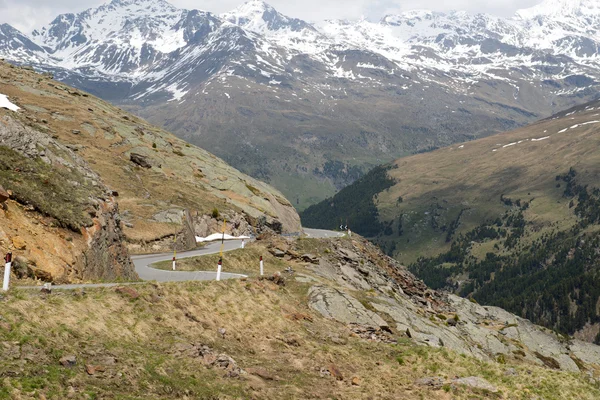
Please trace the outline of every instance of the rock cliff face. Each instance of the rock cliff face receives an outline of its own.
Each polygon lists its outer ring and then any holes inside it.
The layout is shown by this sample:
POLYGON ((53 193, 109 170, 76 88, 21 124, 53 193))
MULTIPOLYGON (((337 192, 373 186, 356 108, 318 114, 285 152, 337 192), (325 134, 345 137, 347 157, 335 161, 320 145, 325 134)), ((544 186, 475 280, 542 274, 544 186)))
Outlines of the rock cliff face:
POLYGON ((100 203, 101 212, 98 217, 94 219, 94 225, 84 231, 84 237, 87 238, 88 248, 83 254, 83 263, 82 278, 85 280, 92 280, 96 279, 112 281, 118 278, 130 279, 134 279, 138 278, 129 257, 129 253, 124 243, 124 236, 120 226, 120 219, 118 205, 113 199, 100 203))
POLYGON ((26 270, 23 275, 58 282, 65 282, 75 280, 93 280, 136 279, 137 275, 130 260, 119 223, 118 205, 102 183, 100 177, 90 169, 86 162, 71 149, 61 144, 46 133, 26 125, 19 115, 6 114, 0 117, 0 138, 2 157, 0 172, 0 183, 12 194, 0 216, 4 228, 0 237, 2 250, 13 251, 19 258, 19 267, 26 270))

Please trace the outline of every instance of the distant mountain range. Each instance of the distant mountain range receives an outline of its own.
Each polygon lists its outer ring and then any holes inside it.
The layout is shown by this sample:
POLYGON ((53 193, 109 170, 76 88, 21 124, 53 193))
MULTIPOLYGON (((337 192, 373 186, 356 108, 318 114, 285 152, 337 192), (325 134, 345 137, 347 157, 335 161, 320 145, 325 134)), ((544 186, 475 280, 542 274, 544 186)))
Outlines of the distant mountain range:
POLYGON ((521 126, 565 108, 597 98, 600 74, 600 6, 594 0, 548 0, 536 7, 520 11, 511 19, 455 12, 414 11, 383 17, 380 22, 332 20, 312 23, 284 16, 262 1, 251 1, 222 16, 198 10, 181 10, 162 0, 117 0, 77 14, 62 14, 46 26, 26 34, 6 24, 0 26, 0 57, 54 73, 56 78, 107 99, 173 131, 179 136, 214 153, 241 170, 275 185, 301 209, 326 197, 357 179, 372 167, 398 157, 488 135, 521 126))

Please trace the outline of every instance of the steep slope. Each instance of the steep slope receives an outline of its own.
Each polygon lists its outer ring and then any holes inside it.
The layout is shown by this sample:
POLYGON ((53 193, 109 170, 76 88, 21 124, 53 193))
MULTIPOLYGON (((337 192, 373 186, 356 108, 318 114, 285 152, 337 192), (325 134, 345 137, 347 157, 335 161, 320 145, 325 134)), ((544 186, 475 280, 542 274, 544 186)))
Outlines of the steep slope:
POLYGON ((0 63, 0 92, 20 109, 16 111, 0 109, 3 123, 0 127, 2 152, 0 184, 12 193, 8 211, 3 215, 1 252, 12 249, 49 273, 53 279, 107 279, 100 270, 86 276, 87 264, 93 257, 83 251, 88 247, 102 258, 121 260, 115 255, 123 253, 122 265, 130 266, 125 248, 114 253, 94 242, 97 231, 111 231, 102 239, 120 249, 125 239, 130 250, 148 252, 167 251, 173 248, 173 240, 176 233, 179 249, 195 246, 194 234, 204 235, 219 230, 224 218, 228 220, 227 231, 250 233, 271 229, 280 232, 299 232, 301 228, 296 211, 282 194, 267 185, 241 173, 206 151, 183 142, 172 135, 87 94, 54 81, 47 75, 42 75, 4 63, 0 63))
MULTIPOLYGON (((495 307, 486 307, 429 289, 396 262, 380 253, 374 245, 356 237, 327 240, 266 238, 225 256, 225 270, 246 273, 250 277, 243 281, 148 284, 112 289, 88 289, 67 294, 56 291, 48 295, 18 291, 5 294, 0 329, 0 371, 4 376, 0 397, 45 398, 127 397, 133 399, 214 398, 307 399, 311 398, 362 399, 511 399, 533 397, 555 400, 569 399, 590 400, 600 397, 597 385, 600 347, 553 333, 495 307), (267 276, 259 277, 254 263, 259 255, 264 255, 267 276), (284 260, 269 253, 284 254, 284 260)), ((217 256, 188 260, 180 265, 195 269, 214 265, 217 256)))
POLYGON ((232 165, 281 189, 301 210, 354 181, 373 166, 403 156, 512 129, 598 96, 599 13, 592 3, 575 1, 542 3, 539 7, 521 11, 512 19, 455 12, 415 11, 385 16, 380 22, 331 20, 312 24, 284 15, 261 1, 251 1, 222 16, 195 10, 180 10, 161 0, 117 0, 77 14, 64 14, 29 36, 39 49, 11 37, 26 37, 13 29, 0 53, 8 59, 52 71, 58 79, 116 103, 219 155, 232 165), (568 13, 549 12, 555 9, 568 9, 568 13))
POLYGON ((600 163, 598 149, 600 138, 600 102, 593 102, 567 111, 522 129, 400 160, 380 169, 378 174, 384 185, 374 192, 353 185, 326 202, 308 209, 302 216, 306 226, 331 227, 339 225, 340 218, 348 217, 350 227, 359 232, 365 228, 354 216, 353 204, 368 203, 374 216, 366 227, 373 239, 399 260, 413 263, 412 270, 434 287, 445 287, 475 298, 482 302, 501 306, 541 324, 570 333, 584 329, 586 340, 592 340, 598 332, 598 318, 595 305, 599 298, 597 278, 600 231, 600 163))

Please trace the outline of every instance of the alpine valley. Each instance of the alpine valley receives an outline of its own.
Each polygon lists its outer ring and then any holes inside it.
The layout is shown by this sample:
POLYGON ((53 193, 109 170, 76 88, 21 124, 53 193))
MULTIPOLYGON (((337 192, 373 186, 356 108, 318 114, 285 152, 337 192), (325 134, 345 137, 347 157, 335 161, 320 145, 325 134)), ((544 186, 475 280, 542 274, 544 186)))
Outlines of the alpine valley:
POLYGON ((590 341, 600 342, 600 317, 597 306, 600 299, 598 275, 600 264, 600 102, 595 101, 562 112, 524 128, 406 158, 376 168, 332 198, 305 210, 301 218, 305 226, 332 228, 347 220, 352 229, 369 237, 434 288, 445 288, 484 303, 502 307, 542 325, 590 341))
POLYGON ((125 108, 216 154, 233 166, 280 189, 300 210, 325 198, 356 180, 372 167, 400 157, 517 128, 564 109, 597 98, 600 66, 600 7, 595 0, 550 0, 507 19, 477 13, 416 11, 384 16, 379 22, 330 20, 312 23, 284 16, 262 1, 251 1, 222 16, 203 11, 179 9, 162 0, 117 0, 77 14, 61 14, 48 25, 27 34, 5 24, 0 26, 0 56, 12 62, 55 74, 55 78, 125 108))

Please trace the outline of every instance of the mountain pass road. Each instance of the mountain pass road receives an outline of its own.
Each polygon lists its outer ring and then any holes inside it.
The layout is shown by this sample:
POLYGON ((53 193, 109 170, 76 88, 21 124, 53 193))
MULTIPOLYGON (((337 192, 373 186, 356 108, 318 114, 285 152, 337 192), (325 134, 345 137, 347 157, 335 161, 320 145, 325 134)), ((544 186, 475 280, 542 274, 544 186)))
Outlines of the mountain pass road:
MULTIPOLYGON (((142 282, 109 283, 89 284, 78 284, 56 285, 52 286, 52 289, 70 289, 104 287, 112 287, 124 285, 140 284, 144 281, 171 282, 196 281, 216 280, 216 264, 213 271, 180 271, 162 270, 150 267, 150 265, 161 261, 172 260, 173 253, 163 253, 161 254, 138 255, 130 256, 136 271, 142 282)), ((177 254, 177 260, 194 257, 219 253, 221 248, 221 241, 208 243, 204 248, 183 252, 177 254)), ((345 236, 343 233, 325 230, 304 228, 304 232, 308 238, 332 238, 345 236)), ((241 247, 240 240, 229 240, 224 242, 223 251, 225 252, 237 249, 241 247)), ((246 277, 246 275, 233 273, 221 272, 221 279, 230 279, 246 277)), ((24 286, 19 289, 40 289, 40 286, 24 286)))

